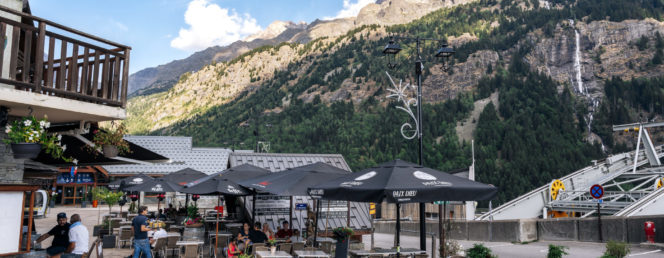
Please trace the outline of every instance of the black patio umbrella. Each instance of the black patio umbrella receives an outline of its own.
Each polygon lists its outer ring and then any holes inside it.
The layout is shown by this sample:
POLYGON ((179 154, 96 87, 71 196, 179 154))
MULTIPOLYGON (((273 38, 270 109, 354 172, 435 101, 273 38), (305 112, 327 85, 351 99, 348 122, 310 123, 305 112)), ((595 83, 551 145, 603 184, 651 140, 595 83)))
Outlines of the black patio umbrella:
POLYGON ((272 173, 268 170, 249 164, 242 164, 210 175, 193 181, 186 184, 186 187, 192 187, 196 185, 204 182, 211 179, 220 177, 220 178, 228 180, 232 182, 237 183, 241 181, 266 175, 272 173))
POLYGON ((288 169, 283 171, 273 173, 263 176, 241 181, 237 183, 248 188, 253 188, 257 190, 283 196, 304 196, 308 195, 308 188, 343 176, 351 172, 320 162, 288 169))
POLYGON ((247 195, 251 194, 251 191, 229 180, 223 179, 220 177, 216 177, 205 181, 192 186, 188 184, 179 190, 179 192, 191 194, 209 195, 212 194, 235 195, 240 196, 247 195))
MULTIPOLYGON (((257 190, 283 196, 304 196, 308 195, 308 188, 334 179, 342 177, 350 173, 349 171, 321 162, 310 164, 297 167, 278 172, 272 173, 268 175, 239 182, 240 185, 257 190)), ((320 208, 320 201, 318 201, 316 207, 317 207, 314 238, 314 245, 316 245, 317 232, 318 226, 318 216, 320 208)), ((292 218, 292 213, 289 217, 292 218)), ((292 221, 289 222, 292 226, 292 221)), ((291 205, 292 207, 292 198, 291 205)))
POLYGON ((185 169, 180 170, 166 175, 162 177, 165 180, 178 185, 183 186, 188 183, 199 179, 208 176, 208 175, 200 171, 189 168, 185 168, 185 169))
POLYGON ((118 179, 111 182, 107 185, 108 188, 112 190, 116 190, 121 191, 129 187, 136 185, 138 185, 153 179, 152 177, 146 175, 141 173, 137 175, 125 178, 118 179))
POLYGON ((141 184, 135 185, 127 188, 124 190, 131 191, 147 192, 156 193, 161 193, 176 192, 180 191, 182 187, 178 185, 166 180, 162 178, 156 178, 147 181, 141 184))
POLYGON ((487 200, 493 198, 497 193, 496 187, 469 180, 415 164, 399 160, 394 160, 343 177, 325 182, 310 188, 309 193, 313 198, 333 200, 342 200, 362 202, 380 202, 384 201, 396 203, 397 215, 396 229, 397 243, 397 250, 399 249, 400 227, 400 213, 399 209, 401 203, 417 203, 439 201, 464 201, 487 200))
MULTIPOLYGON (((251 194, 251 191, 229 180, 223 179, 215 174, 216 176, 202 182, 198 183, 191 186, 187 184, 178 191, 185 193, 192 194, 213 195, 217 195, 218 202, 216 206, 219 206, 219 195, 224 195, 245 196, 251 194)), ((219 212, 217 212, 216 216, 216 225, 215 246, 215 254, 218 246, 219 216, 219 212)))
MULTIPOLYGON (((171 192, 178 192, 183 187, 176 184, 166 180, 162 178, 155 178, 141 184, 130 187, 125 190, 130 191, 135 191, 144 192, 159 193, 161 194, 171 192)), ((160 205, 161 199, 158 199, 158 210, 160 205)))

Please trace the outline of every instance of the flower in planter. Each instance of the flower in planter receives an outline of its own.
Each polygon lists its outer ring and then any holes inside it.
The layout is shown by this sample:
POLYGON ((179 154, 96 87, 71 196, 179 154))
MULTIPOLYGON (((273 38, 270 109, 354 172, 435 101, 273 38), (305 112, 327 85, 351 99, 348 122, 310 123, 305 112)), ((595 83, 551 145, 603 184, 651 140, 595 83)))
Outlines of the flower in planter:
POLYGON ((340 240, 343 242, 345 242, 349 237, 353 235, 353 231, 351 228, 345 227, 338 227, 333 230, 333 237, 334 239, 339 241, 340 240))
POLYGON ((101 152, 101 147, 105 145, 115 146, 120 154, 132 153, 131 152, 129 145, 123 138, 126 132, 126 128, 124 124, 120 123, 116 124, 112 122, 110 127, 103 130, 98 129, 93 131, 94 136, 92 140, 94 146, 88 147, 97 153, 101 152))
POLYGON ((41 145, 41 149, 56 159, 61 159, 67 162, 71 162, 73 158, 65 156, 64 155, 65 148, 61 145, 61 135, 48 133, 46 129, 50 127, 50 122, 48 122, 46 117, 42 119, 38 120, 35 117, 31 116, 29 117, 25 117, 20 120, 17 120, 6 126, 5 131, 7 134, 7 139, 4 140, 6 144, 36 143, 41 145))

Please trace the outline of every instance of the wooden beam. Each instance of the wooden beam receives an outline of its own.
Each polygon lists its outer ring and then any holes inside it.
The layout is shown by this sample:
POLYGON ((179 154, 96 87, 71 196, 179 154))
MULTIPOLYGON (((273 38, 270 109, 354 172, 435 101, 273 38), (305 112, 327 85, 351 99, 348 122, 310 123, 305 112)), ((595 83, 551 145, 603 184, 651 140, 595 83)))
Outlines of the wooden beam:
POLYGON ((31 250, 31 238, 33 226, 33 222, 32 224, 33 218, 34 203, 35 197, 35 191, 31 191, 30 203, 28 211, 29 215, 28 216, 28 226, 27 243, 26 250, 31 250))
POLYGON ((10 55, 10 63, 9 78, 16 80, 16 71, 18 59, 18 52, 20 33, 20 28, 14 27, 12 27, 12 43, 10 55))
POLYGON ((31 63, 31 58, 32 38, 33 30, 25 30, 24 37, 24 47, 23 52, 24 56, 23 59, 22 74, 22 78, 23 82, 29 83, 30 81, 29 75, 30 71, 31 63))
POLYGON ((44 56, 45 33, 45 23, 40 22, 38 28, 39 26, 38 38, 35 50, 35 72, 34 76, 35 92, 40 92, 41 90, 43 74, 44 64, 43 66, 44 61, 43 54, 44 56))

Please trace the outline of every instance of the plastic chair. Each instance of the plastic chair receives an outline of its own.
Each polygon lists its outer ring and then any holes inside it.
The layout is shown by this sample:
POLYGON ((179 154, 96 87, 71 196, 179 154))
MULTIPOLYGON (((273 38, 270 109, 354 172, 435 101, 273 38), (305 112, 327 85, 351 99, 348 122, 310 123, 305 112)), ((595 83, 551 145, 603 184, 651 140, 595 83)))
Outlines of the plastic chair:
POLYGON ((131 242, 133 237, 133 230, 129 229, 121 229, 119 233, 118 242, 118 243, 122 243, 122 247, 120 248, 124 248, 126 243, 129 242, 131 242))
POLYGON ((155 251, 161 257, 165 257, 165 249, 167 241, 167 238, 158 238, 155 243, 155 245, 153 249, 151 249, 152 253, 152 257, 158 257, 156 256, 155 255, 155 251))
POLYGON ((278 244, 278 250, 283 251, 287 253, 292 253, 292 244, 290 243, 281 243, 283 244, 278 244))
POLYGON ((303 242, 296 242, 292 244, 292 253, 290 254, 294 254, 294 251, 301 250, 305 250, 305 246, 303 242))
POLYGON ((195 245, 187 245, 185 246, 184 247, 184 252, 182 256, 181 254, 181 257, 186 258, 195 258, 202 257, 199 246, 195 245))
POLYGON ((175 255, 175 251, 179 252, 178 253, 179 256, 180 254, 180 250, 178 246, 175 244, 179 241, 179 237, 177 236, 169 236, 165 239, 167 239, 166 245, 165 250, 166 248, 166 252, 172 251, 172 254, 175 255))

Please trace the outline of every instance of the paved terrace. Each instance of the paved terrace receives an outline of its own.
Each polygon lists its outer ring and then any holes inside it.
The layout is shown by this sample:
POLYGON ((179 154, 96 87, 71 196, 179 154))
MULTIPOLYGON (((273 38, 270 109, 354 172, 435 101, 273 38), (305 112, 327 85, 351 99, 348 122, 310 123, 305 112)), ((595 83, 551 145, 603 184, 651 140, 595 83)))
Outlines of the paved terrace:
MULTIPOLYGON (((528 258, 535 257, 546 257, 547 250, 549 244, 563 245, 569 247, 567 257, 597 257, 601 256, 605 249, 605 245, 598 243, 560 241, 562 242, 534 242, 525 244, 498 242, 457 241, 462 245, 464 249, 470 248, 474 243, 481 243, 490 248, 500 257, 528 258)), ((102 215, 108 213, 108 207, 101 206, 101 209, 87 208, 57 207, 49 210, 49 214, 44 218, 35 220, 36 228, 38 233, 43 233, 48 231, 51 227, 55 225, 55 215, 60 212, 66 212, 68 217, 75 213, 81 214, 83 224, 87 227, 90 234, 90 240, 94 239, 92 236, 92 227, 97 224, 98 211, 102 215)), ((664 250, 655 248, 640 247, 639 245, 632 245, 631 250, 630 257, 664 257, 664 250)), ((375 247, 388 248, 392 246, 394 239, 394 235, 375 233, 375 247)), ((104 257, 118 258, 122 257, 126 257, 132 253, 132 249, 128 248, 121 249, 116 248, 112 249, 104 249, 104 257)), ((420 245, 418 237, 408 236, 402 236, 401 241, 403 248, 416 248, 420 245)), ((370 249, 371 235, 365 235, 363 240, 365 245, 365 249, 370 249)), ((50 246, 52 237, 41 243, 44 248, 50 246)), ((431 254, 431 240, 428 236, 427 243, 428 253, 431 254)), ((149 205, 149 210, 156 210, 156 205, 149 205)), ((119 211, 119 207, 115 207, 112 211, 119 211)))

